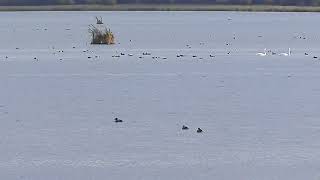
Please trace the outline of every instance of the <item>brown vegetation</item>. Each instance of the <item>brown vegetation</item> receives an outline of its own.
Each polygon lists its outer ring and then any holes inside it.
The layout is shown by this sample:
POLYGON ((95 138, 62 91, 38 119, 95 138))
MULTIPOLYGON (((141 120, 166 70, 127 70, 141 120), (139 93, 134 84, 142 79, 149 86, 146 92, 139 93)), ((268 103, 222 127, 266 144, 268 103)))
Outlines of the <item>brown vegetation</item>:
POLYGON ((108 29, 104 26, 100 24, 95 26, 94 25, 90 25, 89 28, 89 32, 91 33, 92 41, 91 39, 91 44, 106 44, 108 45, 115 44, 115 38, 113 34, 110 29, 108 29))

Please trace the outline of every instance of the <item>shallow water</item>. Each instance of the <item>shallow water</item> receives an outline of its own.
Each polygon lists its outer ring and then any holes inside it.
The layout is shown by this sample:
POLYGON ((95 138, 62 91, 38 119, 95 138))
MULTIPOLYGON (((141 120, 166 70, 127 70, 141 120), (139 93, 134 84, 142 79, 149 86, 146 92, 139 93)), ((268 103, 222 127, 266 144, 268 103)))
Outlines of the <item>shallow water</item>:
POLYGON ((0 123, 0 174, 3 179, 196 179, 263 179, 318 179, 320 164, 319 142, 320 130, 318 103, 320 96, 319 73, 320 63, 313 56, 319 56, 317 22, 320 14, 312 13, 255 13, 233 12, 15 12, 0 14, 0 123), (102 16, 115 34, 119 44, 111 46, 91 46, 88 31, 88 24, 94 22, 94 16, 102 16), (262 52, 265 47, 278 54, 292 48, 292 54, 289 58, 277 55, 256 56, 256 52, 262 52), (116 124, 112 121, 116 117, 123 119, 124 123, 116 124), (205 130, 201 135, 195 132, 198 126, 205 130), (188 125, 190 130, 182 132, 181 125, 188 125), (143 56, 142 52, 150 52, 151 56, 143 56), (178 54, 186 55, 177 59, 178 54))

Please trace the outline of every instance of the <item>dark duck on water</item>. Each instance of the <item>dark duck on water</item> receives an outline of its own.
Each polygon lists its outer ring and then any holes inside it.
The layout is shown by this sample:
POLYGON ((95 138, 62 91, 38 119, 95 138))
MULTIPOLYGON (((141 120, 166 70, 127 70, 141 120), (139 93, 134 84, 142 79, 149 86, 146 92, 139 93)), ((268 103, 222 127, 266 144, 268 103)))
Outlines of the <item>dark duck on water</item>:
POLYGON ((116 123, 120 123, 124 121, 118 118, 115 118, 114 121, 116 123))

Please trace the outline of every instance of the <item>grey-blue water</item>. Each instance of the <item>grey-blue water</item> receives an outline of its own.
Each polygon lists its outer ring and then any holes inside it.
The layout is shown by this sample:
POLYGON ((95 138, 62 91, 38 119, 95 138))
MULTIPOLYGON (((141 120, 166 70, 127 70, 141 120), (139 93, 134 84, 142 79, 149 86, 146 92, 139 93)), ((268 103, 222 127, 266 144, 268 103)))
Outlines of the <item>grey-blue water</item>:
POLYGON ((72 45, 81 46, 86 46, 86 42, 89 42, 88 25, 95 22, 94 16, 102 16, 106 25, 116 34, 117 41, 122 44, 111 48, 123 48, 138 49, 142 48, 161 49, 184 49, 186 44, 191 44, 194 48, 209 49, 214 49, 247 50, 266 48, 286 49, 289 47, 299 49, 309 49, 316 48, 319 38, 317 24, 320 15, 316 13, 268 13, 224 12, 67 12, 10 12, 1 14, 1 48, 4 49, 18 46, 26 48, 48 48, 48 46, 52 46, 68 48, 72 45), (299 36, 308 38, 304 41, 298 38, 299 36), (229 47, 225 46, 226 42, 233 45, 229 47), (206 43, 201 47, 200 42, 206 43), (132 39, 132 43, 127 42, 132 39), (232 39, 235 35, 236 40, 232 39))
POLYGON ((267 180, 318 180, 320 176, 320 120, 319 101, 320 97, 319 70, 319 13, 255 13, 233 12, 9 12, 0 14, 0 179, 12 180, 21 179, 43 180, 98 179, 128 179, 132 180, 151 179, 172 179, 267 180), (89 25, 95 22, 94 16, 102 16, 106 25, 115 33, 117 44, 110 46, 90 45, 89 25), (122 118, 124 123, 114 123, 114 117, 122 118), (204 129, 202 134, 195 133, 198 127, 204 129), (182 125, 187 125, 190 130, 181 130, 182 125), (142 55, 147 52, 152 55, 142 55))

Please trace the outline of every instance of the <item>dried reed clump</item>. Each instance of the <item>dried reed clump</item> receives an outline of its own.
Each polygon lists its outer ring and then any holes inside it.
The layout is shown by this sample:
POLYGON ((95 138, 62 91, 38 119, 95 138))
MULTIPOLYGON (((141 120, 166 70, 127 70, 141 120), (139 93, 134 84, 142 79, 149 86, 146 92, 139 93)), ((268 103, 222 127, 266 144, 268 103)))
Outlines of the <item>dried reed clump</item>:
POLYGON ((105 28, 107 27, 102 26, 98 26, 90 25, 89 28, 89 32, 91 33, 92 39, 91 44, 105 44, 109 45, 111 44, 115 44, 115 39, 113 34, 110 29, 105 28))

